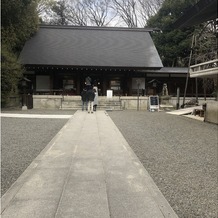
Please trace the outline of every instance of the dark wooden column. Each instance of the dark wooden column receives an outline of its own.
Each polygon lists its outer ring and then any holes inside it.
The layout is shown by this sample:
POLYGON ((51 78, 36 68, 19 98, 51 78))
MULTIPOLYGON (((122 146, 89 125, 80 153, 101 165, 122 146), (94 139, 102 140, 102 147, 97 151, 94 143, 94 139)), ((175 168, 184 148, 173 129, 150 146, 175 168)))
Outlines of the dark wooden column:
POLYGON ((127 79, 127 83, 128 91, 127 95, 131 96, 132 94, 132 73, 129 73, 129 75, 127 79))
POLYGON ((81 76, 79 72, 77 72, 76 79, 76 95, 80 95, 81 91, 81 76))
POLYGON ((54 72, 51 71, 49 74, 50 82, 50 94, 52 95, 53 94, 54 84, 54 72))
POLYGON ((125 72, 124 71, 125 74, 123 78, 123 94, 124 96, 129 95, 129 73, 125 72))
POLYGON ((107 77, 104 76, 102 79, 102 95, 105 96, 106 96, 107 88, 107 77))

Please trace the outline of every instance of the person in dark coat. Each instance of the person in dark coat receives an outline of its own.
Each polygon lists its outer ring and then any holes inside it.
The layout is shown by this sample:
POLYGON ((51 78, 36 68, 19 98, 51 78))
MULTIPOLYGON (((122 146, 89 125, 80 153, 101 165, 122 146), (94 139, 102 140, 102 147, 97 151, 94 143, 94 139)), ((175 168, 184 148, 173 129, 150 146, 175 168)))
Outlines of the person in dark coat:
POLYGON ((93 89, 89 89, 87 92, 88 107, 88 113, 91 113, 89 112, 93 113, 93 104, 95 96, 94 90, 93 89))
POLYGON ((85 108, 86 112, 88 107, 87 94, 87 89, 86 91, 85 87, 81 93, 82 106, 82 110, 83 112, 85 108))
POLYGON ((92 89, 92 80, 88 75, 85 79, 86 86, 87 90, 92 89))

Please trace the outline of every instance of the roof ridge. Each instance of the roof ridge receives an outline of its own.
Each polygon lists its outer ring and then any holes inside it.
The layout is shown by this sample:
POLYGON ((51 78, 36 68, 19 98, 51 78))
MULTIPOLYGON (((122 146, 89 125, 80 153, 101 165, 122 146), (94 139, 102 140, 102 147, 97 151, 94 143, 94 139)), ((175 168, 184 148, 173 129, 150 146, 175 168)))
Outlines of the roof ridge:
POLYGON ((160 31, 160 29, 156 28, 146 27, 142 28, 134 27, 136 28, 122 27, 108 27, 90 26, 82 26, 64 25, 50 25, 40 24, 39 27, 42 28, 60 29, 72 29, 89 30, 97 30, 114 31, 132 31, 143 32, 147 32, 160 31))

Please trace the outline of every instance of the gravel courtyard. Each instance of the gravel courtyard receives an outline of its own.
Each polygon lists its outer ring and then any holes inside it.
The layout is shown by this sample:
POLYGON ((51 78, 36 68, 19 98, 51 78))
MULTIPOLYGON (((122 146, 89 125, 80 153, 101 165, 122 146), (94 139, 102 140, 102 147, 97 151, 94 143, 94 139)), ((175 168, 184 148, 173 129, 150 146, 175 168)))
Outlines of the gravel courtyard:
MULTIPOLYGON (((217 158, 218 126, 213 124, 206 123, 179 116, 171 115, 161 112, 133 111, 114 111, 108 113, 140 160, 164 195, 180 218, 193 218, 197 217, 206 218, 217 218, 217 158)), ((39 119, 17 118, 3 118, 1 120, 1 155, 2 159, 1 166, 1 190, 3 195, 7 190, 32 161, 64 125, 68 119, 39 119)), ((73 114, 75 111, 39 111, 30 110, 26 111, 19 111, 21 113, 63 114, 66 115, 73 114)), ((14 114, 18 111, 12 111, 14 114)))
POLYGON ((156 184, 162 192, 179 217, 184 218, 196 217, 207 218, 217 218, 217 190, 217 177, 218 127, 217 125, 206 123, 180 116, 171 115, 164 112, 152 112, 123 111, 119 112, 110 112, 109 115, 120 130, 131 147, 151 176, 156 184))
MULTIPOLYGON (((69 119, 53 119, 13 118, 8 118, 2 117, 1 120, 1 196, 5 193, 29 165, 38 155, 65 124, 69 119)), ((12 110, 8 111, 4 110, 1 112, 4 113, 35 114, 43 114, 68 115, 72 115, 75 111, 45 110, 30 110, 26 111, 18 110, 20 111, 12 110)))

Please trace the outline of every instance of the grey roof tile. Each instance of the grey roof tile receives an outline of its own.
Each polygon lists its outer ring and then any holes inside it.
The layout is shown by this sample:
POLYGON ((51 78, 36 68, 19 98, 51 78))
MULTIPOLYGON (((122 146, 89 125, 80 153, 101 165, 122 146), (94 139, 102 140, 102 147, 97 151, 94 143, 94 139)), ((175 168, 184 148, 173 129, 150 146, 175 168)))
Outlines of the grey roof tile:
POLYGON ((27 65, 56 65, 67 66, 103 67, 152 68, 159 68, 163 67, 162 63, 149 33, 150 30, 143 29, 117 28, 86 27, 58 26, 41 26, 34 37, 27 41, 20 55, 21 63, 27 65))

